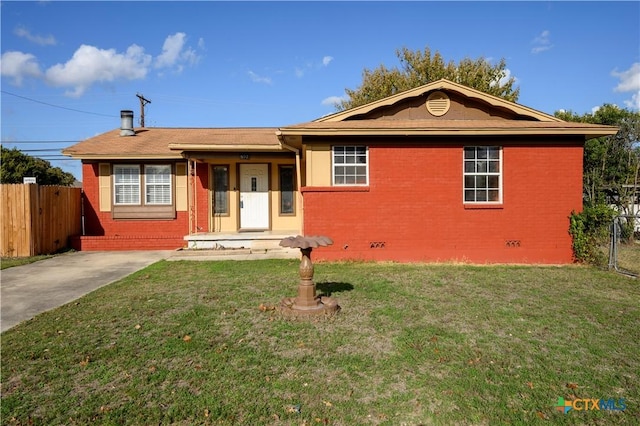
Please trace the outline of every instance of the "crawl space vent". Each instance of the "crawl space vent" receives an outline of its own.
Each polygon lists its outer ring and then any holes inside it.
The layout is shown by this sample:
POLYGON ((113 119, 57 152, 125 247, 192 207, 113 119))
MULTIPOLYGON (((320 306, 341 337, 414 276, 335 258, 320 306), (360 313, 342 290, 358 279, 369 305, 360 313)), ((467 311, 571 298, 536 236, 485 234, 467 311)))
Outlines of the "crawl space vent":
POLYGON ((450 100, 448 96, 444 93, 439 91, 435 91, 428 96, 426 103, 426 107, 429 113, 435 116, 441 116, 447 113, 450 107, 450 100))

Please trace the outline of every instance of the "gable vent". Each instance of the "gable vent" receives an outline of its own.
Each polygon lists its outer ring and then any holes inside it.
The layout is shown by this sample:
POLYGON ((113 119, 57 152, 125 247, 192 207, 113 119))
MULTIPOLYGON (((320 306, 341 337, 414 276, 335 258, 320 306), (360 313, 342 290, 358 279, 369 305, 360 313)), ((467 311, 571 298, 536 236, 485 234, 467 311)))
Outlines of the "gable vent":
POLYGON ((448 96, 444 93, 440 91, 435 91, 430 94, 427 99, 426 103, 426 107, 429 113, 435 116, 441 116, 447 113, 450 107, 450 100, 448 96))

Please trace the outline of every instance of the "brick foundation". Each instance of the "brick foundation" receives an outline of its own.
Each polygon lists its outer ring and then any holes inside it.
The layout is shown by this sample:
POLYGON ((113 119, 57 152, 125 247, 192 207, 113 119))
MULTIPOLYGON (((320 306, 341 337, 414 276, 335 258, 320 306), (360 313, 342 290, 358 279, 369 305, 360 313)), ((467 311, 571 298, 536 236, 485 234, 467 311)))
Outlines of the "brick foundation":
POLYGON ((172 250, 184 247, 185 243, 183 236, 151 237, 143 235, 131 235, 129 236, 75 236, 70 239, 72 249, 80 251, 110 251, 133 250, 172 250))

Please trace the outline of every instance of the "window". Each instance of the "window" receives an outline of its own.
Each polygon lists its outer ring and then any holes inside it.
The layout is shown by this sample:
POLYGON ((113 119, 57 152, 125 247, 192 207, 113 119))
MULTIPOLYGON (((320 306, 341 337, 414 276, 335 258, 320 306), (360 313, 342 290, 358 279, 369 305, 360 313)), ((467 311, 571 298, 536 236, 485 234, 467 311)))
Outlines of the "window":
POLYGON ((476 147, 464 147, 464 203, 498 203, 502 202, 501 183, 501 148, 493 146, 480 146, 476 147))
POLYGON ((136 205, 140 204, 140 166, 136 165, 114 165, 114 192, 115 197, 114 201, 116 205, 136 205))
POLYGON ((144 165, 144 175, 140 174, 141 166, 134 164, 132 165, 114 165, 114 205, 141 205, 141 189, 144 184, 144 205, 172 205, 172 184, 171 165, 144 165))
POLYGON ((113 219, 138 220, 158 220, 175 219, 176 213, 176 208, 174 200, 174 179, 172 164, 115 164, 112 166, 113 172, 113 196, 112 215, 113 219))
POLYGON ((145 165, 145 195, 146 193, 145 203, 152 205, 166 205, 172 203, 171 196, 171 165, 145 165))
POLYGON ((280 199, 280 214, 294 214, 295 199, 294 194, 295 183, 294 176, 294 166, 280 166, 279 171, 280 199))
POLYGON ((366 146, 333 146, 333 185, 368 185, 368 150, 366 146))
POLYGON ((228 166, 213 166, 214 195, 213 196, 213 208, 214 214, 229 214, 228 201, 228 166))

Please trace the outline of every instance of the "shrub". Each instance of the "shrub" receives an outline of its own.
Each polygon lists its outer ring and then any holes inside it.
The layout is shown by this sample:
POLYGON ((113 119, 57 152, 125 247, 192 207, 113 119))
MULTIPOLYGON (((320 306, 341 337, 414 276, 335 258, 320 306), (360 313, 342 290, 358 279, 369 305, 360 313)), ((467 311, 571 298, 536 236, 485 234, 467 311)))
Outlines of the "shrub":
POLYGON ((615 210, 604 204, 600 204, 593 206, 585 207, 581 213, 572 212, 570 218, 570 226, 569 231, 573 240, 572 244, 574 257, 575 261, 601 266, 607 263, 606 257, 599 247, 606 244, 609 237, 610 229, 613 220, 618 214, 615 210))

